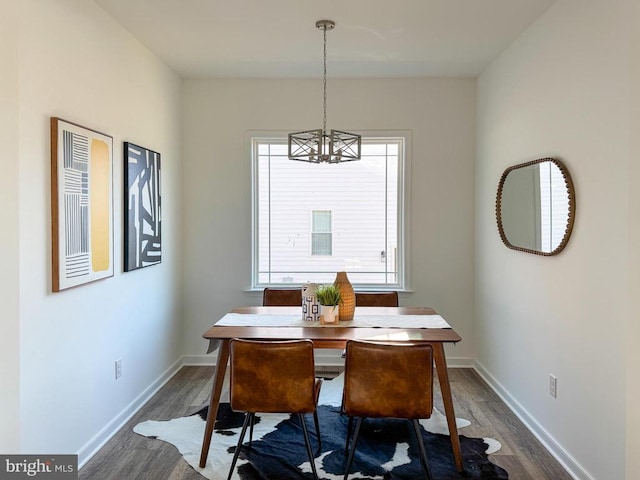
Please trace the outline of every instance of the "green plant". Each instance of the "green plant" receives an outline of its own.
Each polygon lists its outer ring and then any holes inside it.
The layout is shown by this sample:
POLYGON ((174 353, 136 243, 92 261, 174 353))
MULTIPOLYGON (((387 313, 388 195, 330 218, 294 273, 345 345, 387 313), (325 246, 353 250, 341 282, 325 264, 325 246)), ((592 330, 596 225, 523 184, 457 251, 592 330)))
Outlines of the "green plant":
POLYGON ((318 287, 316 294, 318 301, 321 305, 329 306, 338 305, 341 303, 341 295, 340 291, 337 286, 332 284, 330 285, 322 285, 318 287))

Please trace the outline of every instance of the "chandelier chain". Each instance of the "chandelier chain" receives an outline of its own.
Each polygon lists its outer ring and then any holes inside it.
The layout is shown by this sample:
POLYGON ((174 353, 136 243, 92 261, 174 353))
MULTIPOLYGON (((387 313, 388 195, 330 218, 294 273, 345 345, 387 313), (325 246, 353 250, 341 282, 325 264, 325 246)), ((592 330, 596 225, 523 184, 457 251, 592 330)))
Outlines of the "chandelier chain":
POLYGON ((357 134, 336 130, 327 131, 327 30, 335 29, 335 22, 326 19, 316 21, 316 28, 323 30, 323 119, 322 130, 318 129, 295 132, 288 135, 288 159, 316 163, 340 163, 361 159, 361 136, 357 134))
POLYGON ((327 28, 325 27, 323 28, 324 40, 324 45, 323 56, 324 62, 323 67, 323 108, 324 106, 323 115, 323 134, 327 133, 326 132, 327 116, 327 28))

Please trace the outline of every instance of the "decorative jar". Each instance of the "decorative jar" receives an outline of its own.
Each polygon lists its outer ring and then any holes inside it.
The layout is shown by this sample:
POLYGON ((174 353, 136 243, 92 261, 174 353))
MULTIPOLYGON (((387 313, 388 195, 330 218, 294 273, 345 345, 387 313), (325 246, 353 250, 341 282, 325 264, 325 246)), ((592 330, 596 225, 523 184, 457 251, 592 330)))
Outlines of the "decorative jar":
POLYGON ((310 283, 302 285, 302 319, 305 321, 320 321, 320 306, 316 294, 318 285, 314 283, 310 283))

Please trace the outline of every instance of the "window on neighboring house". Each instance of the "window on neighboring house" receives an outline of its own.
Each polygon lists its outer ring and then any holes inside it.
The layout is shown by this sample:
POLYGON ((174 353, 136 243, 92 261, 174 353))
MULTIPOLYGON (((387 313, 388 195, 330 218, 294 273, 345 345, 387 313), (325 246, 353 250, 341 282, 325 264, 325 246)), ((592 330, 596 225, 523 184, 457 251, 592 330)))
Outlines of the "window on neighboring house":
POLYGON ((331 221, 331 211, 327 210, 313 210, 312 215, 311 250, 311 255, 332 255, 332 244, 331 221))
POLYGON ((566 192, 567 187, 562 172, 555 165, 550 162, 543 162, 539 164, 540 212, 540 244, 535 248, 546 252, 550 252, 557 248, 561 243, 565 233, 569 216, 569 198, 566 192))
POLYGON ((409 134, 394 132, 393 136, 362 135, 362 160, 337 164, 314 164, 289 160, 287 156, 287 135, 252 135, 253 241, 252 264, 252 288, 309 282, 332 283, 337 271, 346 271, 352 284, 361 288, 402 289, 406 288, 405 209, 407 194, 405 183, 409 134))

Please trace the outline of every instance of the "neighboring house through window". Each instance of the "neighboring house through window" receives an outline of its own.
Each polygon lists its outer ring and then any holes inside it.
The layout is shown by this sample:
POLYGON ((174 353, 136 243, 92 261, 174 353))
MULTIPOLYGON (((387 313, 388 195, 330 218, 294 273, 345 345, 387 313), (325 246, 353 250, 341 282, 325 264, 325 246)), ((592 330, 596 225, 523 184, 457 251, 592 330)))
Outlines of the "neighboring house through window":
POLYGON ((405 180, 409 134, 362 135, 362 160, 335 164, 314 164, 287 159, 287 135, 257 134, 252 136, 253 237, 252 288, 313 282, 330 284, 338 271, 346 271, 352 284, 362 287, 399 290, 406 287, 405 211, 407 194, 405 180))
POLYGON ((332 255, 332 239, 331 216, 331 211, 327 210, 313 210, 312 215, 311 250, 311 255, 332 255))
POLYGON ((564 237, 567 226, 567 220, 569 217, 569 198, 566 192, 567 188, 564 177, 560 169, 550 162, 541 162, 539 166, 540 210, 540 239, 541 244, 537 248, 546 252, 550 252, 556 249, 560 244, 564 237))

